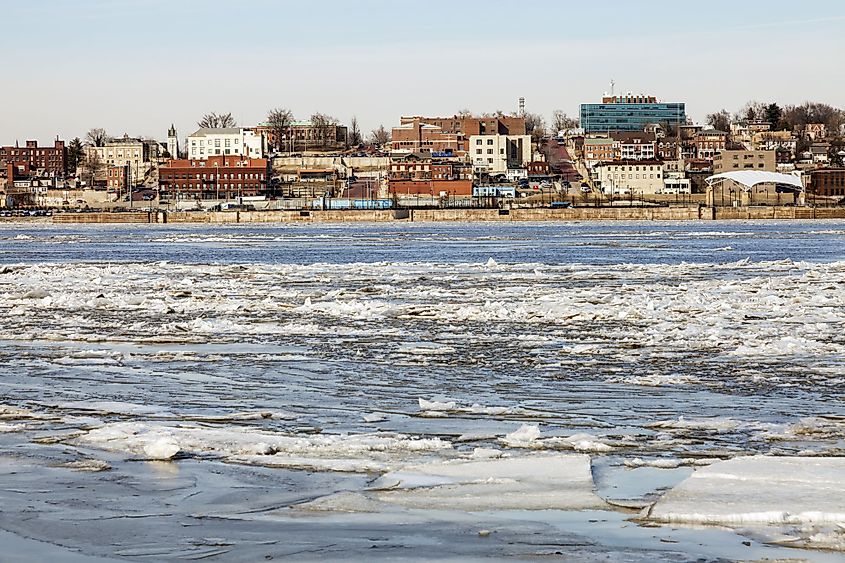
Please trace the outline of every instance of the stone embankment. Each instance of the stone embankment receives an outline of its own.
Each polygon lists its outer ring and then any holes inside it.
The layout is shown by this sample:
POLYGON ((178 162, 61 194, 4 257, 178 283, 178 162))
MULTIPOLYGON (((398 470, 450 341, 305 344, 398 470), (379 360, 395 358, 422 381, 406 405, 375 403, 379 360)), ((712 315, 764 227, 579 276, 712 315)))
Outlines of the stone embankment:
POLYGON ((583 207, 560 209, 536 208, 496 209, 409 209, 387 210, 297 210, 251 211, 126 212, 116 213, 67 213, 53 215, 53 223, 200 223, 215 224, 238 223, 303 223, 389 222, 557 221, 623 220, 628 221, 649 220, 660 221, 683 220, 822 219, 845 219, 845 208, 817 208, 784 206, 734 207, 675 206, 671 207, 583 207))

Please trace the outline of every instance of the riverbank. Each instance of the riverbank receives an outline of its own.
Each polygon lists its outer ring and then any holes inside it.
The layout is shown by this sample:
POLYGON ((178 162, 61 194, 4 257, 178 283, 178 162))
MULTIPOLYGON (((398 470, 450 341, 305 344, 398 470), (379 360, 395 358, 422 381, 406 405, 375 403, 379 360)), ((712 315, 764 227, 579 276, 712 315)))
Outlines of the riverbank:
POLYGON ((50 218, 32 218, 42 222, 51 220, 55 223, 187 223, 221 224, 238 223, 303 223, 388 222, 487 222, 530 221, 592 221, 599 220, 650 221, 731 220, 776 219, 781 220, 800 219, 845 219, 845 207, 830 208, 782 206, 712 207, 692 205, 663 207, 582 207, 559 209, 539 208, 491 209, 406 209, 384 210, 285 210, 263 211, 190 211, 176 212, 158 211, 71 213, 56 214, 50 218))

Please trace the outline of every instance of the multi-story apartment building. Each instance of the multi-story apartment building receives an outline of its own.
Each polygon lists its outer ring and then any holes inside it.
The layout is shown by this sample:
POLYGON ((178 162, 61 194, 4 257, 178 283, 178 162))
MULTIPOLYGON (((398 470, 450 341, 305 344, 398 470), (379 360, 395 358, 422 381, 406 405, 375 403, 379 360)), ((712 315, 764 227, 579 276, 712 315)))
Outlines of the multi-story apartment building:
POLYGON ((775 151, 771 150, 762 151, 734 150, 725 150, 716 154, 713 159, 713 173, 716 174, 740 170, 749 170, 776 171, 776 158, 775 151))
POLYGON ((719 152, 726 150, 728 144, 729 134, 726 132, 712 129, 698 131, 694 136, 691 141, 695 148, 695 157, 702 159, 711 159, 719 152))
POLYGON ((531 135, 505 135, 495 134, 493 135, 472 135, 469 139, 469 150, 471 162, 477 171, 492 174, 506 174, 509 169, 525 167, 531 160, 531 135))
POLYGON ((265 136, 259 131, 249 128, 234 127, 232 128, 201 128, 188 137, 186 147, 188 160, 205 160, 212 156, 239 156, 252 159, 261 159, 266 155, 267 145, 265 136))
POLYGON ((632 195, 641 194, 655 194, 662 193, 664 186, 664 175, 663 162, 656 160, 645 161, 641 160, 619 160, 600 163, 596 168, 599 184, 603 193, 632 195))
POLYGON ((610 138, 585 138, 583 142, 583 157, 587 166, 591 168, 600 162, 616 160, 616 152, 614 140, 610 138))
POLYGON ((677 102, 662 102, 651 96, 605 96, 600 104, 590 103, 581 105, 580 120, 581 127, 588 133, 623 131, 644 131, 648 125, 667 125, 678 127, 686 122, 685 104, 677 102))
POLYGON ((162 199, 232 199, 266 194, 268 185, 269 163, 268 159, 258 159, 248 158, 237 155, 214 155, 204 159, 172 160, 159 168, 160 191, 162 199))
POLYGON ((821 168, 809 172, 810 180, 808 186, 808 191, 813 194, 820 196, 834 197, 837 196, 845 196, 845 168, 821 168))
POLYGON ((609 135, 613 141, 614 159, 629 160, 654 160, 656 156, 656 139, 654 134, 642 132, 613 132, 609 135))
POLYGON ((20 147, 17 143, 13 146, 6 146, 0 147, 0 168, 5 168, 9 164, 25 164, 31 170, 39 172, 45 176, 64 177, 67 171, 67 150, 64 142, 57 138, 52 147, 38 146, 37 141, 27 140, 24 147, 20 147))

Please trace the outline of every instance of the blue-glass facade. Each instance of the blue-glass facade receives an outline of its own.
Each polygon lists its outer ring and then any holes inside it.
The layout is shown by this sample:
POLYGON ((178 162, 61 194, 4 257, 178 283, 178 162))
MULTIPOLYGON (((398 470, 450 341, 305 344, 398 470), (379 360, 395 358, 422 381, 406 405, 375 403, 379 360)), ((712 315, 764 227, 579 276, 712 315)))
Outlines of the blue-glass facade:
POLYGON ((622 131, 643 131, 648 124, 663 124, 668 123, 676 125, 686 123, 685 103, 605 103, 581 104, 580 124, 586 133, 622 131))

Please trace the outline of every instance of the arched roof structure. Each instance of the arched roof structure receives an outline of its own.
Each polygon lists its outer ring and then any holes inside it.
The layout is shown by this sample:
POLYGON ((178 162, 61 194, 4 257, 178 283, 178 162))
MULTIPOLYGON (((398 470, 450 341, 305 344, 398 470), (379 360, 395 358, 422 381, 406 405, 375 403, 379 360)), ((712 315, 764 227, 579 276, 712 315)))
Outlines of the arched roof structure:
POLYGON ((786 185, 794 187, 798 191, 802 191, 804 187, 800 178, 796 175, 765 171, 751 170, 741 170, 722 173, 711 176, 706 179, 707 184, 711 185, 718 180, 731 180, 742 186, 748 190, 759 184, 765 184, 765 183, 786 185))

